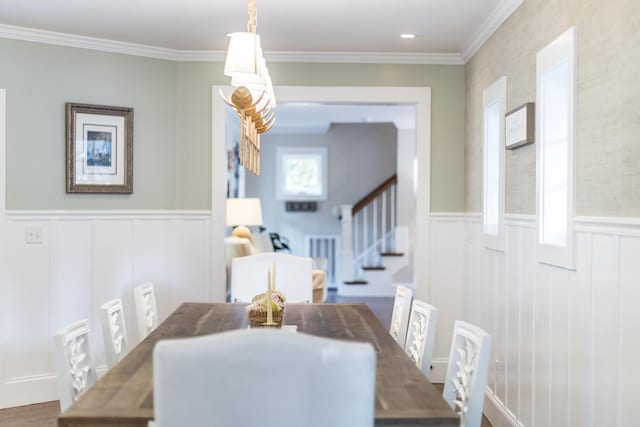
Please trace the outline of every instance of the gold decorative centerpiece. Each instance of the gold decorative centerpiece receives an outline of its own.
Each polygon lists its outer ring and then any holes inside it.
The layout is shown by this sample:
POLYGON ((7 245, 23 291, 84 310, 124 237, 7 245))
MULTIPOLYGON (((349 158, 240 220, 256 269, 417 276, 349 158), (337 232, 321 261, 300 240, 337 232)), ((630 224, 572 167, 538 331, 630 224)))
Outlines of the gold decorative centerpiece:
POLYGON ((281 328, 283 323, 285 304, 286 299, 283 293, 275 290, 276 276, 275 261, 273 267, 267 274, 267 292, 256 295, 252 300, 251 304, 247 306, 249 322, 250 327, 264 327, 281 328))

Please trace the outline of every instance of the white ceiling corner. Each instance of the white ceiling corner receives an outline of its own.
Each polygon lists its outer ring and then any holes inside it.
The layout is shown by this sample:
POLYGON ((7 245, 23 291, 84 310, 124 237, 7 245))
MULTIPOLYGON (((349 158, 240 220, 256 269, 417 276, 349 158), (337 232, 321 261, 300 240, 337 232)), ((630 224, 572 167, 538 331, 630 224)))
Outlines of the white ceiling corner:
POLYGON ((496 9, 487 17, 466 48, 462 51, 461 56, 463 63, 468 62, 482 46, 512 14, 522 3, 525 0, 502 0, 496 9))

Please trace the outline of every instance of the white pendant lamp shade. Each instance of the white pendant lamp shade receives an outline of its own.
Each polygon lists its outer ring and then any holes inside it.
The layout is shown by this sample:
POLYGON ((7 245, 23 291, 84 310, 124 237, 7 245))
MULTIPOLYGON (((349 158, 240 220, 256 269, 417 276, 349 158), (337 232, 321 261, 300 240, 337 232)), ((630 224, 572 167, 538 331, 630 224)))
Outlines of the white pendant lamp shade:
MULTIPOLYGON (((271 129, 275 121, 275 114, 272 109, 276 106, 274 90, 262 49, 260 37, 256 32, 257 26, 257 13, 256 0, 248 0, 249 20, 247 24, 248 32, 234 32, 229 35, 229 44, 223 73, 231 78, 231 86, 235 87, 229 99, 220 91, 226 103, 236 112, 240 119, 240 164, 256 175, 260 175, 260 136, 271 129)), ((246 226, 251 224, 243 222, 246 226)))
POLYGON ((264 60, 260 43, 260 36, 254 33, 246 32, 235 32, 230 35, 229 45, 225 63, 224 74, 238 80, 238 83, 247 79, 253 79, 260 78, 260 71, 261 65, 264 60))

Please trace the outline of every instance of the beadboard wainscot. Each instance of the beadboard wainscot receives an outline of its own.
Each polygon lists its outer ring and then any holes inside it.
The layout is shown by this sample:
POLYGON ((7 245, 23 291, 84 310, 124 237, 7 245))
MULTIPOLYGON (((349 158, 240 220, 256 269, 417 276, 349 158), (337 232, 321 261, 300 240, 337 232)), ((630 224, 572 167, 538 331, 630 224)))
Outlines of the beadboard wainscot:
POLYGON ((493 352, 485 403, 485 412, 493 425, 534 426, 596 426, 605 425, 618 426, 635 425, 635 404, 640 398, 640 371, 634 368, 640 354, 637 332, 640 328, 640 311, 636 309, 640 301, 640 262, 640 218, 576 217, 577 249, 577 269, 569 270, 538 263, 536 253, 536 218, 532 215, 505 215, 506 245, 504 252, 490 251, 483 246, 481 214, 466 214, 466 257, 467 319, 485 329, 493 336, 493 352))
POLYGON ((156 289, 160 321, 166 317, 184 301, 210 301, 215 292, 211 282, 210 259, 212 255, 211 234, 211 213, 206 211, 6 211, 2 223, 3 248, 0 305, 0 343, 2 348, 0 370, 0 408, 57 400, 56 380, 52 351, 52 337, 58 328, 79 319, 88 318, 91 330, 91 342, 99 375, 106 371, 98 307, 107 300, 122 298, 129 342, 134 346, 138 341, 132 290, 134 286, 151 281, 156 289), (28 238, 41 243, 27 243, 28 238))
POLYGON ((466 310, 465 243, 465 214, 461 212, 432 212, 430 228, 430 254, 429 267, 430 281, 429 298, 425 301, 435 307, 438 311, 438 315, 432 360, 432 370, 431 377, 433 382, 444 382, 446 374, 454 322, 466 318, 466 310))

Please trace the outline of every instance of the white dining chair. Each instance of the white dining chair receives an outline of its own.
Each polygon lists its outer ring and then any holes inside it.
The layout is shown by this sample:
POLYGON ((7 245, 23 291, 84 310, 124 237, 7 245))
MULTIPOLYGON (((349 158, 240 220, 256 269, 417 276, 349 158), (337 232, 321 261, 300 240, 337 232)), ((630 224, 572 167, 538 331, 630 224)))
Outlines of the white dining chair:
POLYGON ((432 355, 436 332, 437 314, 437 310, 432 306, 420 300, 414 299, 412 303, 407 336, 405 346, 405 351, 409 357, 413 360, 427 378, 430 379, 432 355))
POLYGON ((153 284, 149 282, 134 288, 134 298, 138 330, 140 340, 144 339, 151 331, 157 327, 158 323, 158 315, 155 294, 153 284))
POLYGON ((443 395, 449 406, 459 414, 461 427, 476 427, 481 425, 484 396, 486 385, 491 343, 491 336, 478 327, 462 321, 455 321, 454 328, 443 395))
POLYGON ((402 285, 396 285, 396 290, 390 325, 390 334, 403 349, 405 346, 406 336, 412 298, 412 290, 402 285))
POLYGON ((87 320, 81 320, 58 330, 53 339, 53 347, 57 378, 58 392, 60 400, 61 411, 65 411, 69 407, 90 387, 96 382, 96 371, 89 338, 90 332, 87 320))
POLYGON ((311 302, 313 298, 312 271, 312 258, 302 257, 279 253, 262 253, 254 255, 232 259, 231 292, 231 302, 250 302, 254 296, 267 290, 267 273, 272 269, 275 261, 276 269, 276 289, 284 294, 288 302, 297 303, 311 302))
POLYGON ((155 427, 171 427, 187 425, 191 427, 208 427, 214 425, 220 427, 254 426, 269 427, 370 427, 374 426, 376 361, 375 351, 369 343, 349 342, 278 330, 255 329, 233 331, 193 338, 159 341, 153 353, 154 396, 155 427))
POLYGON ((107 367, 110 369, 125 356, 128 350, 128 342, 122 303, 121 299, 115 299, 103 304, 100 308, 100 316, 102 328, 107 367))

